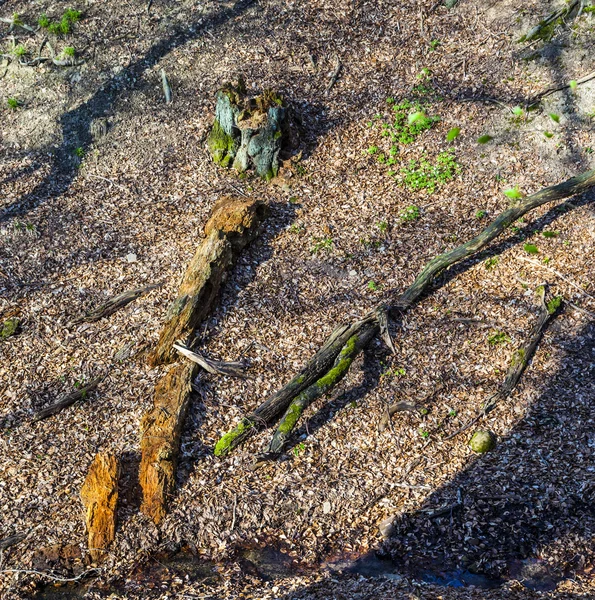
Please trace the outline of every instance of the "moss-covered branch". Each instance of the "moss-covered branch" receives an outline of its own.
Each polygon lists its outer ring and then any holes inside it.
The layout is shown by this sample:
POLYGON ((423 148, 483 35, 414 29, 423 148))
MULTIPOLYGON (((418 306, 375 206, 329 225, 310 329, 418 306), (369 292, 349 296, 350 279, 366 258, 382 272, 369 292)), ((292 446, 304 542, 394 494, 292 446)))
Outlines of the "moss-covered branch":
POLYGON ((378 315, 388 311, 403 312, 413 305, 426 291, 440 272, 458 262, 475 254, 496 238, 518 219, 537 207, 581 193, 595 186, 595 168, 570 179, 560 184, 548 187, 523 199, 516 205, 502 212, 490 225, 474 238, 452 250, 430 260, 411 285, 391 302, 379 305, 363 319, 351 325, 343 325, 336 329, 323 346, 298 374, 285 386, 271 396, 251 414, 243 418, 240 424, 223 437, 217 444, 215 452, 218 456, 223 456, 239 445, 251 435, 263 427, 273 423, 285 412, 297 396, 328 373, 345 344, 354 334, 369 341, 380 331, 378 315))
POLYGON ((281 452, 289 436, 295 427, 304 410, 315 400, 329 391, 343 378, 348 371, 352 363, 363 347, 367 345, 376 332, 372 327, 366 331, 364 336, 354 335, 350 337, 339 353, 331 369, 313 384, 300 393, 292 402, 282 418, 277 430, 265 452, 266 458, 273 458, 281 452))

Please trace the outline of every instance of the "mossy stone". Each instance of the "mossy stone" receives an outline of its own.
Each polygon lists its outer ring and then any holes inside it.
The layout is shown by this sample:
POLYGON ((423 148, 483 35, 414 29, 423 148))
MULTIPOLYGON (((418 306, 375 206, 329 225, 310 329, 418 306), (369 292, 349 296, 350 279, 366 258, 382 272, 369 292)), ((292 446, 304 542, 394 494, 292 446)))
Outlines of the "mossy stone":
POLYGON ((474 452, 481 454, 485 453, 489 451, 494 448, 496 441, 494 434, 489 431, 483 430, 477 430, 474 434, 469 442, 469 445, 474 452))

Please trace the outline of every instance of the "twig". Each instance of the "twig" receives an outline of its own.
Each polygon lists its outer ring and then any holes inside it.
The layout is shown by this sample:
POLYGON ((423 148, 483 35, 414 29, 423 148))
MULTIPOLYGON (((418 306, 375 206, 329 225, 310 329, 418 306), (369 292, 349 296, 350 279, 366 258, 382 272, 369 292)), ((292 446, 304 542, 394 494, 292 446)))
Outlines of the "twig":
POLYGON ((412 412, 418 410, 419 406, 425 403, 438 393, 444 388, 444 384, 439 383, 433 389, 420 400, 412 404, 405 402, 398 402, 391 405, 388 408, 380 422, 378 427, 379 431, 383 431, 389 423, 392 416, 397 412, 404 411, 408 411, 412 412))
POLYGON ((89 392, 94 390, 97 386, 105 377, 105 375, 101 375, 85 386, 63 397, 55 403, 41 410, 33 417, 32 422, 37 422, 55 414, 70 406, 80 399, 86 398, 89 392))
POLYGON ((14 535, 0 540, 0 550, 3 550, 13 545, 18 543, 23 540, 27 535, 23 533, 18 533, 14 535))
MULTIPOLYGON (((531 101, 526 104, 530 107, 537 104, 544 98, 548 96, 557 92, 562 91, 571 87, 570 84, 567 84, 562 86, 554 88, 549 88, 542 92, 536 95, 531 101)), ((595 70, 587 75, 584 76, 579 79, 575 80, 576 85, 580 85, 595 79, 595 70)))
POLYGON ((0 571, 0 573, 18 573, 39 575, 51 579, 52 581, 63 582, 74 582, 79 580, 87 576, 91 573, 96 572, 100 572, 103 570, 100 568, 91 568, 75 577, 71 578, 65 578, 56 576, 49 573, 35 570, 17 569, 5 569, 0 571))
POLYGON ((244 378, 248 377, 244 371, 246 365, 242 362, 238 362, 232 361, 228 362, 212 360, 196 352, 194 352, 185 346, 183 342, 178 340, 173 346, 178 352, 193 362, 195 362, 208 372, 214 374, 237 377, 244 378))
POLYGON ((335 55, 335 61, 336 59, 335 67, 332 73, 331 72, 331 77, 329 82, 325 90, 325 94, 327 94, 336 82, 342 67, 342 64, 338 55, 335 55))
POLYGON ((231 533, 234 529, 236 521, 237 498, 237 494, 234 494, 234 501, 232 517, 232 521, 230 529, 231 533))
POLYGON ((165 97, 166 104, 172 103, 172 94, 171 87, 169 83, 164 69, 161 69, 162 84, 165 97))
POLYGON ((576 289, 582 294, 595 301, 595 297, 590 294, 583 289, 577 284, 556 270, 531 259, 521 256, 517 257, 523 261, 529 263, 546 270, 552 273, 576 289))
POLYGON ((69 325, 77 325, 84 322, 95 322, 114 313, 121 308, 140 297, 151 290, 161 287, 163 283, 149 285, 144 287, 126 291, 110 299, 104 304, 82 316, 76 318, 71 321, 69 325))

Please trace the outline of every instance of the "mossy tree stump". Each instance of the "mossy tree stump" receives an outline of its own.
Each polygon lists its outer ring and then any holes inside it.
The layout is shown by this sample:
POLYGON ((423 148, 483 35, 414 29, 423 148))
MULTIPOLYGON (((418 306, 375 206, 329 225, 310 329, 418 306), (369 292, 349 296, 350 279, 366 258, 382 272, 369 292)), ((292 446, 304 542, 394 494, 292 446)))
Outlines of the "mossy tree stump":
POLYGON ((281 97, 271 90, 266 90, 258 97, 247 97, 244 83, 240 81, 236 86, 229 84, 217 92, 215 121, 207 139, 208 147, 215 163, 225 168, 232 168, 241 173, 253 168, 258 175, 268 180, 276 176, 279 169, 279 155, 288 132, 288 122, 287 109, 281 97))

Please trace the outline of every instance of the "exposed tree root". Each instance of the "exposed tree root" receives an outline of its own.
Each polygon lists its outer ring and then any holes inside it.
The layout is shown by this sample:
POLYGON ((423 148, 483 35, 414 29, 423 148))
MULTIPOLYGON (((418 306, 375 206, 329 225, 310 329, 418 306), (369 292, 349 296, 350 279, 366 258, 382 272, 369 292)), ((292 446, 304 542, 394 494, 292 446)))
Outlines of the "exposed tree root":
MULTIPOLYGON (((472 239, 450 251, 437 256, 429 261, 412 284, 390 304, 383 303, 363 318, 350 325, 341 325, 335 330, 317 353, 289 383, 271 396, 250 414, 242 419, 238 425, 220 439, 215 446, 215 455, 223 457, 259 430, 276 422, 299 395, 327 375, 331 375, 336 360, 350 339, 354 336, 369 343, 380 330, 380 322, 387 314, 403 312, 413 305, 428 289, 437 275, 446 268, 476 253, 496 238, 518 219, 537 207, 583 192, 595 185, 595 168, 559 184, 545 188, 523 199, 517 204, 501 213, 489 226, 472 239)), ((324 393, 328 393, 341 378, 324 387, 324 393)), ((298 410, 302 400, 296 404, 298 410)))

